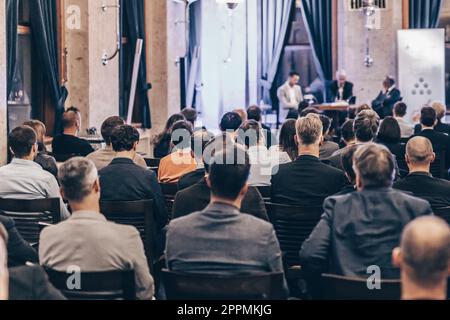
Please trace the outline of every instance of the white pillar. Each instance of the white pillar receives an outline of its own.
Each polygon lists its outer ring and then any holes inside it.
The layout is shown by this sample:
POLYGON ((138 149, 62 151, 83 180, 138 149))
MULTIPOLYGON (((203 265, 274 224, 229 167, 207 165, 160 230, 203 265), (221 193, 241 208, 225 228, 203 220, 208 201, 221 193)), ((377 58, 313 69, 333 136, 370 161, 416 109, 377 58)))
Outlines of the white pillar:
POLYGON ((6 22, 5 1, 1 0, 0 3, 0 165, 6 164, 7 160, 7 92, 7 72, 6 61, 7 57, 6 48, 6 22))

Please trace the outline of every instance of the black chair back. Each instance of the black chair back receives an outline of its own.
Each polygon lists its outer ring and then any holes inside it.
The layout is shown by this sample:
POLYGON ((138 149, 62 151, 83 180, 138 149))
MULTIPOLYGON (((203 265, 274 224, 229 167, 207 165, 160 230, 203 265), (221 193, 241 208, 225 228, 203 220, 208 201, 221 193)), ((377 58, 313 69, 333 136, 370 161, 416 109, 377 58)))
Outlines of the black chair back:
POLYGON ((167 211, 172 213, 173 202, 174 204, 175 197, 178 191, 178 185, 176 184, 160 183, 161 190, 164 195, 166 202, 167 211))
POLYGON ((266 200, 270 201, 271 197, 271 186, 258 186, 257 188, 261 195, 264 200, 266 200))
POLYGON ((324 274, 322 277, 322 298, 329 300, 400 300, 401 296, 401 284, 400 280, 380 280, 380 289, 376 289, 370 290, 366 279, 345 277, 334 275, 324 274))
POLYGON ((447 208, 443 208, 435 209, 433 210, 436 216, 437 216, 443 219, 450 225, 450 207, 445 207, 447 208))
POLYGON ((284 299, 283 282, 283 274, 240 275, 234 276, 229 276, 207 275, 179 273, 163 270, 163 279, 168 300, 277 300, 284 299))
POLYGON ((436 158, 434 162, 431 164, 430 171, 434 178, 447 179, 448 175, 448 171, 446 167, 446 156, 445 152, 441 152, 441 153, 436 154, 436 158))
POLYGON ((13 219, 19 232, 26 241, 34 245, 39 242, 39 236, 42 228, 41 228, 40 223, 52 224, 56 224, 61 221, 60 202, 60 198, 50 198, 48 199, 37 199, 33 200, 15 199, 0 199, 0 215, 2 215, 13 219))
POLYGON ((161 159, 155 158, 147 158, 143 159, 145 160, 147 166, 152 168, 157 167, 159 167, 161 159))
POLYGON ((70 300, 136 300, 135 283, 135 275, 134 271, 116 271, 96 272, 80 273, 80 274, 61 272, 49 269, 46 269, 50 281, 56 288, 62 292, 64 296, 70 300), (75 288, 68 288, 69 283, 75 288))
POLYGON ((100 201, 100 207, 101 211, 109 221, 125 225, 134 226, 139 232, 144 245, 144 247, 150 270, 153 275, 153 262, 159 258, 154 255, 156 251, 156 227, 154 217, 154 204, 153 200, 144 200, 140 201, 100 201))
POLYGON ((299 252, 304 242, 310 235, 313 230, 320 220, 323 211, 322 207, 300 207, 276 204, 270 203, 266 203, 266 206, 269 218, 273 225, 280 243, 281 249, 284 254, 285 263, 289 266, 295 266, 299 265, 299 252))

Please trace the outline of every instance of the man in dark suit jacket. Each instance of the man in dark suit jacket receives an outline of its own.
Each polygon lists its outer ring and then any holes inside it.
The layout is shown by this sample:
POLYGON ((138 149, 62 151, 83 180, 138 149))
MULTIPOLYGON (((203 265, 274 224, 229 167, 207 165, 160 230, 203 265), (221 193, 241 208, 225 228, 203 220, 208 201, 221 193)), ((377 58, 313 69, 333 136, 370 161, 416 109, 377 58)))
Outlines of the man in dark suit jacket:
POLYGON ((399 244, 403 228, 412 220, 418 217, 432 214, 432 210, 428 202, 410 196, 392 189, 395 168, 393 156, 385 146, 370 144, 359 148, 354 157, 354 164, 356 175, 357 192, 342 196, 331 197, 326 200, 324 206, 324 214, 309 238, 303 245, 300 254, 302 266, 307 275, 317 275, 325 272, 340 275, 366 278, 372 274, 368 267, 375 266, 380 268, 382 279, 399 279, 400 274, 398 269, 393 266, 391 261, 392 251, 399 244))
POLYGON ((336 76, 336 80, 332 81, 329 88, 332 99, 331 100, 332 102, 339 101, 348 101, 354 96, 353 93, 353 87, 354 87, 353 83, 347 81, 347 77, 345 72, 343 71, 338 71, 336 76))
POLYGON ((450 206, 450 181, 434 178, 430 173, 430 168, 431 164, 435 159, 435 154, 431 143, 427 138, 421 137, 414 137, 408 142, 406 150, 406 161, 409 168, 409 175, 405 178, 395 183, 393 188, 411 193, 415 196, 428 201, 434 210, 450 206))
POLYGON ((281 165, 276 173, 272 177, 271 186, 272 202, 276 203, 285 204, 307 206, 322 206, 324 200, 329 196, 337 193, 346 185, 346 179, 344 173, 340 170, 334 168, 323 163, 319 160, 320 146, 323 139, 323 126, 319 116, 315 114, 310 114, 303 118, 300 118, 297 122, 297 134, 296 138, 299 146, 299 158, 292 163, 281 165))
POLYGON ((282 254, 273 227, 270 223, 240 212, 241 205, 248 188, 247 180, 250 172, 250 164, 248 156, 243 148, 236 146, 229 146, 223 151, 216 152, 211 162, 210 171, 207 182, 211 189, 211 201, 209 206, 202 211, 180 218, 171 221, 167 230, 166 257, 167 268, 172 271, 222 275, 254 274, 267 273, 283 273, 282 254), (233 161, 228 161, 224 164, 223 159, 230 159, 231 152, 235 156, 233 161), (235 161, 243 159, 243 162, 235 161))
POLYGON ((383 82, 384 91, 380 91, 379 95, 377 97, 372 103, 372 108, 379 114, 380 118, 384 119, 384 118, 389 116, 393 116, 393 109, 396 103, 402 100, 400 89, 399 91, 395 86, 396 82, 392 77, 387 77, 383 82))
POLYGON ((23 238, 18 231, 13 220, 7 217, 0 215, 0 225, 3 225, 6 230, 8 234, 8 241, 7 245, 8 255, 8 263, 9 267, 19 266, 24 265, 28 262, 35 263, 39 262, 38 254, 23 238))
POLYGON ((139 140, 139 134, 137 130, 131 126, 127 125, 123 125, 113 130, 111 139, 113 148, 117 153, 117 157, 106 167, 99 172, 101 189, 101 201, 123 201, 154 200, 155 216, 154 216, 160 232, 159 239, 159 249, 162 250, 164 243, 164 239, 162 231, 167 224, 168 220, 168 215, 163 194, 157 180, 156 175, 153 171, 144 169, 133 162, 139 140))

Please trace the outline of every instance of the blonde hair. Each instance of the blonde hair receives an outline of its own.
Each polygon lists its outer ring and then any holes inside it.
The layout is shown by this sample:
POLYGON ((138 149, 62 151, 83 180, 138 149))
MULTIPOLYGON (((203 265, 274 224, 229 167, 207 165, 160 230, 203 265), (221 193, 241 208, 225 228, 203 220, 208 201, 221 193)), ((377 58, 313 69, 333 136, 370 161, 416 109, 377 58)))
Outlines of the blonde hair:
POLYGON ((299 118, 297 121, 296 126, 297 137, 298 137, 300 143, 304 145, 312 145, 320 142, 320 140, 323 134, 323 124, 318 114, 308 114, 307 116, 299 118))
POLYGON ((446 106, 442 103, 438 101, 431 103, 431 107, 435 110, 437 114, 437 117, 440 121, 446 114, 446 106))

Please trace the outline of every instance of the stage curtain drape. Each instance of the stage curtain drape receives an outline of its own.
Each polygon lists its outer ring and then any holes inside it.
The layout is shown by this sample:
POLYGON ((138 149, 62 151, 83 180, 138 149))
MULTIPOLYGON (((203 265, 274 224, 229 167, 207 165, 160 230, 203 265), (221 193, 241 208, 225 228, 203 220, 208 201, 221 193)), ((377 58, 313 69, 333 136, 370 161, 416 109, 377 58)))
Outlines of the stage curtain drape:
POLYGON ((439 16, 441 9, 442 4, 442 0, 409 0, 409 11, 410 29, 422 29, 437 28, 439 20, 439 16))
MULTIPOLYGON (((135 107, 139 108, 142 119, 142 127, 149 130, 152 126, 152 122, 148 92, 152 86, 147 81, 146 45, 145 21, 144 2, 143 0, 127 0, 122 2, 124 7, 123 8, 127 17, 128 41, 132 48, 133 57, 132 61, 134 61, 134 56, 136 45, 138 39, 143 39, 144 43, 142 52, 138 78, 136 103, 138 103, 135 107)), ((124 106, 125 110, 124 114, 128 113, 128 106, 124 106)), ((131 79, 131 75, 127 78, 131 79)), ((132 68, 129 69, 132 73, 132 68)))
POLYGON ((16 65, 17 39, 18 16, 19 8, 19 0, 6 0, 7 26, 7 95, 10 94, 13 82, 16 65))
POLYGON ((302 12, 306 27, 307 27, 310 40, 312 46, 318 74, 326 89, 329 80, 330 82, 333 78, 332 32, 332 0, 302 0, 302 12))
POLYGON ((196 87, 201 81, 200 64, 199 64, 201 52, 201 33, 202 23, 201 4, 201 0, 196 0, 198 1, 191 2, 189 6, 189 17, 190 21, 189 28, 189 49, 186 66, 186 107, 196 107, 197 109, 201 109, 199 96, 197 96, 196 87))
POLYGON ((42 65, 42 69, 44 73, 44 78, 48 87, 55 110, 55 115, 54 134, 58 134, 62 132, 62 125, 61 121, 64 110, 64 105, 68 95, 68 91, 65 87, 60 85, 60 77, 58 61, 58 49, 57 36, 58 34, 56 10, 57 6, 56 0, 34 0, 30 2, 31 24, 38 62, 42 65))
POLYGON ((260 10, 261 46, 260 50, 261 64, 261 74, 260 85, 262 89, 262 98, 265 103, 273 105, 274 89, 274 82, 278 72, 279 68, 280 59, 286 43, 287 42, 289 26, 292 21, 295 7, 295 1, 291 0, 262 0, 260 10))

